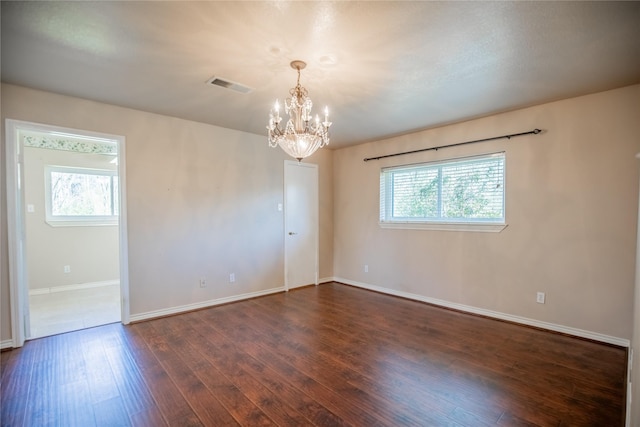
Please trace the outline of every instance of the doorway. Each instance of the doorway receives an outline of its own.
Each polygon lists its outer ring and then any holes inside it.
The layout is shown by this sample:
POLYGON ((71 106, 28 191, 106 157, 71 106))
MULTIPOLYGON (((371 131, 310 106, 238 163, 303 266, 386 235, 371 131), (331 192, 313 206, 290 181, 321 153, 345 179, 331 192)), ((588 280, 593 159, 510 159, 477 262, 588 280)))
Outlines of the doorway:
POLYGON ((287 290, 312 284, 318 285, 318 239, 319 229, 318 206, 318 165, 290 161, 285 161, 284 177, 285 195, 285 286, 287 290))
POLYGON ((25 340, 120 321, 128 323, 128 286, 127 282, 124 159, 124 137, 11 120, 6 121, 8 201, 10 280, 13 346, 20 347, 25 340))

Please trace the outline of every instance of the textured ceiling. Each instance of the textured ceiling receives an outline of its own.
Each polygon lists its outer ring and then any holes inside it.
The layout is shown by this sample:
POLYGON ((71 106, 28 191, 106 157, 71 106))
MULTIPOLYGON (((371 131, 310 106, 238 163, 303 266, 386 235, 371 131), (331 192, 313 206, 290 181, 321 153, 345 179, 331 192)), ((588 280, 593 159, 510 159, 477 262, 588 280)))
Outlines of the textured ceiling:
POLYGON ((330 148, 355 144, 560 99, 640 83, 640 2, 291 2, 285 1, 235 2, 1 2, 1 81, 265 135, 269 109, 277 97, 281 101, 295 84, 296 74, 288 64, 298 58, 308 64, 301 77, 318 113, 328 104, 333 122, 330 148), (252 93, 242 94, 204 83, 215 75, 251 87, 252 93))

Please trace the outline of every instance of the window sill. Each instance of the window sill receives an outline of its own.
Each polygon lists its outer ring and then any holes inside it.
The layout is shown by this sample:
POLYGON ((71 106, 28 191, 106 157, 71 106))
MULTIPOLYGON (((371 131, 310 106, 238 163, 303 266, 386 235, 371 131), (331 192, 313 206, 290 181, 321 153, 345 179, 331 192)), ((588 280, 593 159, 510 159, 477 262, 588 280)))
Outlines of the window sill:
POLYGON ((46 220, 47 224, 52 227, 83 227, 106 226, 118 226, 118 220, 112 221, 72 221, 62 220, 58 221, 52 220, 46 220))
POLYGON ((482 232, 490 232, 499 233, 509 225, 505 223, 471 223, 449 222, 428 223, 418 222, 380 222, 379 224, 381 228, 394 229, 414 229, 423 230, 446 231, 482 232))

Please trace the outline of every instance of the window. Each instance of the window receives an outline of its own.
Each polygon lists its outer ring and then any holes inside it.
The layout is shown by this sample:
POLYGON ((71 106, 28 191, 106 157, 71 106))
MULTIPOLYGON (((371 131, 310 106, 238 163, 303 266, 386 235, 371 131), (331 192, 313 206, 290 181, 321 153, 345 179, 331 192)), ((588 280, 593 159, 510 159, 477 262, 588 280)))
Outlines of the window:
POLYGON ((380 177, 380 224, 384 227, 411 228, 467 229, 482 229, 486 231, 501 231, 505 225, 504 190, 504 172, 505 156, 504 152, 494 154, 446 161, 386 168, 382 169, 380 177), (449 228, 441 225, 454 225, 449 228))
POLYGON ((48 223, 58 225, 88 225, 117 224, 119 211, 118 202, 118 178, 115 171, 91 169, 84 169, 53 166, 47 166, 45 172, 45 191, 46 219, 48 223))

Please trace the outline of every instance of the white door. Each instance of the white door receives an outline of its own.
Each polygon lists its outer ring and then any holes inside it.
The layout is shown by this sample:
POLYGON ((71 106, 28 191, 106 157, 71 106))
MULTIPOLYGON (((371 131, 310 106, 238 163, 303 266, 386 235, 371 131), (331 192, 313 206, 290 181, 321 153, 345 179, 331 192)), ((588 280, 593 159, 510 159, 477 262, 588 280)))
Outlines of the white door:
POLYGON ((290 161, 285 161, 284 180, 285 192, 285 286, 287 290, 302 286, 318 283, 318 170, 317 165, 290 161))

